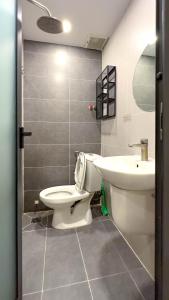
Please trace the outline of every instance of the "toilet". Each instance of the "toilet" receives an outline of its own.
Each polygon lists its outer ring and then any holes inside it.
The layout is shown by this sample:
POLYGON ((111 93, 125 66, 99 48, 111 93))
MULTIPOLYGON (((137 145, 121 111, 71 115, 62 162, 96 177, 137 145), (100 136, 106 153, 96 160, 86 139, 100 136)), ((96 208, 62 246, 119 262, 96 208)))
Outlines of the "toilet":
POLYGON ((93 196, 96 191, 100 191, 101 180, 101 176, 96 169, 93 163, 94 160, 99 158, 99 155, 93 154, 87 154, 80 152, 77 159, 74 176, 75 180, 75 185, 68 185, 51 187, 44 190, 40 192, 40 200, 48 207, 53 209, 54 211, 52 223, 52 227, 59 229, 66 229, 84 226, 90 224, 92 221, 92 217, 90 205, 91 200, 93 196))

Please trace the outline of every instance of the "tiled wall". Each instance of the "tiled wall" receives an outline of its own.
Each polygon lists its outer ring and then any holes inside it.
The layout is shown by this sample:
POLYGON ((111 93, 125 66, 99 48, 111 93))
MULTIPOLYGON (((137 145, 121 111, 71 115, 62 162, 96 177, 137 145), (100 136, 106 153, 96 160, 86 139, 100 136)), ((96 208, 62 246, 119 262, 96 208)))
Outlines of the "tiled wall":
MULTIPOLYGON (((95 103, 95 82, 96 78, 101 72, 101 53, 97 51, 73 47, 62 46, 51 44, 28 41, 25 41, 24 46, 24 122, 25 130, 32 131, 32 137, 26 138, 25 153, 25 166, 24 170, 25 176, 25 192, 24 211, 34 211, 34 200, 38 198, 40 190, 56 185, 73 184, 74 180, 73 176, 75 164, 74 151, 78 150, 86 152, 100 153, 100 142, 101 137, 100 128, 100 123, 96 121, 95 112, 90 112, 87 108, 89 103, 95 103)), ((45 207, 40 203, 39 210, 45 207)))

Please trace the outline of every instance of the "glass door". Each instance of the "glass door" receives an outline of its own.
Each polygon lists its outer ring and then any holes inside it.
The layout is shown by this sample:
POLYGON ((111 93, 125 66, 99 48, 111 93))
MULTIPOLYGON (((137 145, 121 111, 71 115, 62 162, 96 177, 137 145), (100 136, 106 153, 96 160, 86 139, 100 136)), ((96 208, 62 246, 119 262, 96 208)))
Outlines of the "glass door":
POLYGON ((17 167, 17 151, 16 134, 17 104, 16 97, 17 93, 16 82, 16 14, 17 5, 16 0, 1 0, 0 3, 0 60, 0 271, 0 299, 9 300, 18 299, 17 282, 18 284, 17 249, 17 202, 17 190, 16 185, 17 177, 16 173, 17 167))

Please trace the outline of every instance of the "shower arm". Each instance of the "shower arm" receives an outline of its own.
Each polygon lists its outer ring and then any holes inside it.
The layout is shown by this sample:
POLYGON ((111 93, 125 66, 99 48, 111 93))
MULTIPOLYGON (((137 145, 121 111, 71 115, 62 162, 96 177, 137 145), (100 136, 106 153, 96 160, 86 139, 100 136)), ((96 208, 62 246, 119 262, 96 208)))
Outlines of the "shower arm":
POLYGON ((38 7, 47 13, 49 17, 53 17, 52 16, 48 8, 44 5, 35 0, 26 0, 29 2, 34 5, 38 7))

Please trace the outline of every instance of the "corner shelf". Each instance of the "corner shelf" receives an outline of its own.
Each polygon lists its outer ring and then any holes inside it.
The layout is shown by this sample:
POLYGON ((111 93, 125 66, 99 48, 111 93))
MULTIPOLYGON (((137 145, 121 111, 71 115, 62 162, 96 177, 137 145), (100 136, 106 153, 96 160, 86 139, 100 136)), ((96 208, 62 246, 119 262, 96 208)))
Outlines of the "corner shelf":
POLYGON ((103 71, 97 79, 96 82, 96 119, 100 119, 104 120, 110 118, 115 118, 116 114, 116 68, 117 67, 108 65, 103 71))

